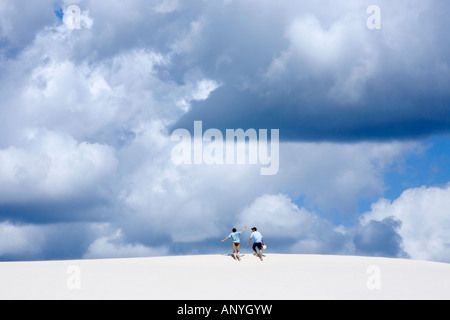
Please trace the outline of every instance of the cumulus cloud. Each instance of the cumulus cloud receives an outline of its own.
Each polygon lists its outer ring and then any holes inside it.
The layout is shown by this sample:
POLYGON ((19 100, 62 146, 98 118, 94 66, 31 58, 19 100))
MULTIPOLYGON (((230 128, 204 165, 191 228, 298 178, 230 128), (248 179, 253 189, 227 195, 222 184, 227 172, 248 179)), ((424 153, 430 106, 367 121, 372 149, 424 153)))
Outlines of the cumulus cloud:
MULTIPOLYGON (((139 235, 144 242, 164 240, 176 243, 200 242, 219 236, 224 228, 231 229, 234 223, 245 224, 257 223, 258 208, 265 208, 259 222, 265 222, 268 232, 281 232, 281 227, 286 228, 289 222, 293 225, 288 230, 311 228, 308 234, 321 233, 321 228, 312 223, 303 224, 303 220, 312 221, 304 211, 297 214, 294 204, 288 205, 292 200, 301 197, 306 209, 326 213, 320 226, 326 226, 326 218, 331 218, 336 211, 345 212, 346 218, 355 218, 359 213, 358 202, 362 199, 378 199, 385 189, 383 173, 407 153, 415 150, 416 144, 339 144, 282 143, 280 147, 280 157, 281 163, 278 175, 268 178, 259 174, 259 167, 252 165, 174 165, 170 158, 170 152, 174 144, 154 126, 149 126, 147 130, 138 135, 134 142, 124 150, 124 154, 132 155, 136 153, 152 155, 149 160, 141 162, 125 179, 120 194, 120 200, 131 213, 127 217, 127 222, 123 229, 124 233, 139 235), (289 198, 267 197, 256 201, 260 196, 278 194, 282 189, 289 198), (249 214, 242 214, 243 209, 250 206, 249 214)), ((316 212, 316 216, 320 221, 320 215, 316 212)), ((333 242, 331 238, 326 241, 333 242)))
POLYGON ((22 49, 28 45, 34 38, 39 31, 47 25, 55 23, 57 19, 54 14, 52 8, 54 1, 50 0, 45 0, 38 3, 34 1, 27 0, 23 0, 19 3, 12 1, 3 1, 0 5, 0 15, 2 18, 0 22, 0 43, 3 44, 0 53, 1 53, 6 49, 6 54, 13 54, 17 52, 17 49, 22 49), (49 8, 51 10, 45 10, 45 8, 49 8))
POLYGON ((106 176, 116 170, 117 162, 114 152, 110 147, 98 144, 79 143, 70 136, 42 130, 31 130, 22 147, 11 147, 0 151, 0 203, 15 203, 25 201, 31 201, 72 197, 96 188, 98 183, 106 176))
POLYGON ((403 239, 398 232, 401 227, 401 222, 393 217, 387 217, 381 221, 373 220, 365 223, 356 230, 353 241, 356 249, 356 253, 360 253, 373 256, 381 256, 386 255, 392 257, 409 257, 403 250, 403 239))
POLYGON ((400 223, 394 226, 398 229, 398 234, 402 239, 405 252, 411 257, 415 259, 420 259, 450 262, 450 257, 449 236, 447 231, 449 227, 450 221, 448 215, 450 207, 450 185, 446 185, 441 187, 424 187, 408 189, 402 193, 400 197, 392 201, 386 199, 382 199, 372 205, 371 211, 366 213, 362 218, 363 225, 368 225, 375 223, 382 223, 391 217, 400 223))
MULTIPOLYGON (((383 22, 381 30, 369 30, 366 25, 368 3, 360 2, 328 2, 319 7, 308 1, 295 4, 290 1, 283 1, 274 7, 266 3, 259 10, 260 14, 256 17, 252 14, 253 6, 234 2, 220 15, 203 19, 210 27, 197 48, 204 48, 201 43, 216 43, 213 37, 222 39, 219 52, 208 50, 208 59, 196 60, 203 69, 217 74, 217 68, 227 69, 220 73, 223 86, 212 94, 210 99, 193 104, 193 108, 178 121, 177 125, 188 128, 193 119, 203 119, 209 126, 219 128, 235 127, 254 128, 266 127, 282 129, 284 140, 309 140, 348 141, 371 139, 378 140, 422 137, 429 134, 448 131, 447 113, 449 105, 448 86, 450 73, 448 67, 448 35, 442 32, 442 26, 448 24, 437 1, 424 4, 413 4, 409 2, 379 2, 383 22), (223 33, 225 21, 231 21, 226 32, 234 37, 219 37, 223 33), (423 108, 427 108, 427 116, 423 117, 423 108), (244 12, 249 16, 254 19, 244 19, 244 12), (261 16, 266 19, 266 24, 260 21, 261 16), (266 10, 272 10, 270 15, 266 10)), ((197 51, 196 55, 201 57, 207 52, 197 51)))
POLYGON ((2 260, 6 257, 10 257, 14 259, 23 258, 21 259, 39 256, 41 252, 45 237, 40 231, 39 227, 28 225, 23 226, 19 225, 15 225, 7 221, 0 223, 0 256, 2 260))
POLYGON ((352 227, 336 225, 317 214, 295 204, 287 195, 281 194, 274 195, 266 194, 254 200, 253 203, 240 212, 237 223, 240 227, 249 223, 250 228, 254 226, 262 233, 266 243, 274 250, 279 252, 329 254, 344 254, 395 257, 409 257, 403 249, 404 242, 400 234, 401 222, 393 217, 387 217, 380 221, 370 220, 352 227))
POLYGON ((335 79, 333 83, 325 87, 323 92, 325 96, 330 98, 329 103, 333 101, 355 104, 363 95, 366 82, 375 75, 378 65, 378 50, 367 38, 366 30, 358 25, 361 20, 346 16, 335 22, 327 31, 316 16, 309 14, 291 22, 285 33, 290 45, 273 60, 268 67, 265 76, 267 82, 276 85, 277 80, 289 78, 296 82, 304 90, 312 91, 313 87, 308 87, 306 81, 321 81, 325 78, 330 79, 335 79), (302 77, 305 81, 295 80, 302 77))
POLYGON ((131 244, 123 243, 121 230, 117 230, 114 234, 96 239, 96 240, 89 245, 86 252, 83 256, 84 259, 120 258, 135 257, 139 257, 160 256, 165 255, 169 252, 166 247, 158 248, 150 248, 140 244, 131 244))
POLYGON ((304 208, 299 208, 288 196, 281 194, 276 195, 264 195, 256 199, 251 205, 247 207, 239 214, 238 221, 238 225, 244 225, 250 223, 249 228, 255 226, 263 235, 267 244, 278 250, 286 252, 305 253, 333 253, 337 254, 347 252, 347 236, 337 227, 333 226, 330 222, 314 213, 310 212, 304 208))
POLYGON ((420 144, 413 142, 402 143, 397 142, 389 143, 348 143, 344 144, 324 143, 283 143, 280 152, 280 173, 273 179, 276 181, 293 195, 304 195, 306 202, 314 203, 317 208, 324 212, 331 212, 333 208, 349 214, 357 209, 355 205, 358 199, 375 199, 383 193, 387 187, 383 179, 384 173, 396 164, 402 163, 405 157, 410 154, 415 154, 421 150, 420 144))

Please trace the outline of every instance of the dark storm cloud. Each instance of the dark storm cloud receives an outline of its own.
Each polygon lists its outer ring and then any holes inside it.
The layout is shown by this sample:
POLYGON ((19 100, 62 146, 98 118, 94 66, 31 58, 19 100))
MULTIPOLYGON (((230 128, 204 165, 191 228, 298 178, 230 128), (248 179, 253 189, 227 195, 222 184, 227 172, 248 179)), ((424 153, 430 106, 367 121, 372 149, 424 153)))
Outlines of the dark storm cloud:
POLYGON ((353 240, 357 253, 367 255, 377 256, 398 257, 405 256, 402 245, 402 237, 397 233, 399 228, 401 227, 401 222, 392 217, 388 217, 381 221, 371 221, 366 225, 360 228, 356 233, 353 240))
MULTIPOLYGON (((245 6, 233 6, 235 15, 227 11, 204 20, 201 35, 194 39, 195 49, 179 56, 180 66, 185 61, 191 62, 214 79, 222 83, 222 87, 213 92, 208 100, 192 103, 192 109, 172 127, 192 129, 193 120, 203 120, 205 128, 280 128, 282 140, 376 140, 413 138, 448 131, 450 127, 450 50, 449 23, 444 13, 447 5, 435 0, 424 5, 412 5, 408 2, 394 3, 378 1, 381 8, 382 30, 369 30, 366 26, 365 4, 342 5, 330 4, 328 8, 294 6, 288 18, 282 22, 269 15, 262 22, 258 19, 262 14, 250 13, 245 6), (337 13, 329 16, 322 14, 326 10, 337 13)), ((289 7, 284 1, 274 12, 285 12, 289 7)))
POLYGON ((295 140, 310 141, 318 140, 337 141, 408 139, 420 137, 436 133, 448 132, 450 128, 450 98, 445 94, 440 94, 436 96, 422 95, 417 96, 414 92, 406 91, 398 92, 388 95, 387 90, 382 90, 377 98, 363 105, 345 107, 340 105, 337 106, 325 99, 321 101, 306 101, 294 96, 286 95, 273 100, 269 98, 231 88, 222 87, 216 90, 207 101, 194 102, 192 110, 179 120, 173 127, 193 130, 193 121, 202 120, 204 125, 204 129, 217 128, 224 130, 228 128, 275 128, 280 129, 280 139, 295 141, 295 140))

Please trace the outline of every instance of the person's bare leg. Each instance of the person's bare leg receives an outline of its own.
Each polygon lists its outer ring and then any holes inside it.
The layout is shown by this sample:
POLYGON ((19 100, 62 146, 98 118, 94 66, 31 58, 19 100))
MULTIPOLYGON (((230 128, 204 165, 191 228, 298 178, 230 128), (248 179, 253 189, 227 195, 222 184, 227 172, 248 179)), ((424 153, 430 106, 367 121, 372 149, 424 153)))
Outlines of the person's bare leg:
POLYGON ((259 249, 259 255, 262 262, 263 260, 263 258, 261 249, 259 249))
POLYGON ((232 245, 234 259, 237 260, 236 253, 236 247, 234 243, 232 245))

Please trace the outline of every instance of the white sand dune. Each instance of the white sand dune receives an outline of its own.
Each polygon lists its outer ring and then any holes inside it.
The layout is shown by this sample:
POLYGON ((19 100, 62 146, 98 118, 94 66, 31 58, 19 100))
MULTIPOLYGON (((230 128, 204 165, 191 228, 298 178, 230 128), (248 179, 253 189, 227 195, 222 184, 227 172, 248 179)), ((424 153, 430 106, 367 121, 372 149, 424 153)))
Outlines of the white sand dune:
POLYGON ((266 254, 263 262, 251 254, 242 254, 242 261, 238 262, 228 255, 181 256, 126 259, 62 261, 46 262, 10 262, 0 263, 0 299, 141 299, 164 300, 229 300, 332 299, 450 299, 450 264, 398 259, 348 256, 300 255, 266 254))

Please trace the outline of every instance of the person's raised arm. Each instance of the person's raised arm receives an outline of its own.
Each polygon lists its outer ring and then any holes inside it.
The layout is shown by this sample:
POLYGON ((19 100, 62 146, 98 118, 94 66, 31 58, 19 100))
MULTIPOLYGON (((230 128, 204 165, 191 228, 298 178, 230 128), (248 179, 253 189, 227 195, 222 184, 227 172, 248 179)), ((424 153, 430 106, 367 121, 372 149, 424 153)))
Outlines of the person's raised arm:
POLYGON ((246 225, 242 231, 242 233, 244 233, 247 227, 246 225))

